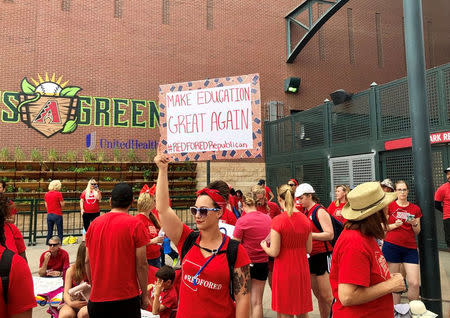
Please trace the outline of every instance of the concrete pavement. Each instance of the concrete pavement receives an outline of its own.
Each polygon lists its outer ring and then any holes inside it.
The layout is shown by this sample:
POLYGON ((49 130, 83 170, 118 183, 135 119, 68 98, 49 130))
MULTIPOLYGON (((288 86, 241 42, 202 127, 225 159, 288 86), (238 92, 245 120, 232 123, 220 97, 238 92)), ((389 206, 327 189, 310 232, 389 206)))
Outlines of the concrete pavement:
MULTIPOLYGON (((450 253, 441 251, 439 254, 440 263, 441 285, 443 304, 443 309, 444 317, 447 317, 450 310, 450 253)), ((43 251, 47 249, 44 238, 43 240, 38 240, 38 245, 27 247, 27 255, 28 261, 32 275, 37 276, 37 272, 39 267, 39 258, 43 251)), ((267 283, 266 284, 263 301, 264 317, 267 318, 273 318, 277 317, 275 312, 271 311, 271 290, 267 283)), ((69 254, 71 263, 75 262, 78 244, 72 245, 64 245, 63 247, 69 254)), ((39 318, 50 317, 46 312, 47 307, 38 307, 33 310, 33 317, 39 318)), ((320 318, 317 302, 313 295, 313 305, 314 311, 309 314, 309 318, 320 318)), ((402 302, 408 302, 404 298, 402 302)), ((167 264, 171 263, 168 258, 167 264)))

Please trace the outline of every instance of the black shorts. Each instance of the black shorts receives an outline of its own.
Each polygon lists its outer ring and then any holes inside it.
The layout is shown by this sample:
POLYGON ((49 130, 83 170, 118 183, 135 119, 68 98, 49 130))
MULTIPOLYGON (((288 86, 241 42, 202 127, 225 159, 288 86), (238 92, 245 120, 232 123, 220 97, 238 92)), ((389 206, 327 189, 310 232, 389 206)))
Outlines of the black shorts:
POLYGON ((445 236, 445 240, 448 248, 449 247, 450 249, 450 218, 446 218, 448 219, 444 219, 443 221, 445 236))
POLYGON ((253 263, 251 264, 250 265, 250 275, 252 279, 254 279, 264 281, 267 279, 268 275, 269 268, 268 267, 268 263, 253 263))
POLYGON ((313 255, 309 257, 308 262, 309 262, 310 274, 315 274, 316 276, 320 276, 326 273, 327 271, 329 274, 331 259, 331 253, 318 253, 320 254, 313 255))
POLYGON ((88 302, 88 312, 90 318, 101 318, 105 317, 112 318, 121 318, 125 317, 130 318, 136 318, 141 317, 140 304, 140 296, 138 296, 133 298, 129 299, 115 301, 99 302, 88 302))

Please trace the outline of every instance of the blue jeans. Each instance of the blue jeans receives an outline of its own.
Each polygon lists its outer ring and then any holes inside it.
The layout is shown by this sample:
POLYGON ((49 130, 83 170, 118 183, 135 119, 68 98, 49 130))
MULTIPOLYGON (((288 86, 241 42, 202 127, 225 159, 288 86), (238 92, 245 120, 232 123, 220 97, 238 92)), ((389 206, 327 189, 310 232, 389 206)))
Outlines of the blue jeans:
POLYGON ((50 212, 47 216, 48 234, 47 232, 46 244, 48 245, 49 240, 53 235, 53 230, 55 223, 56 223, 58 235, 60 239, 62 245, 63 235, 63 218, 62 216, 51 213, 50 212))

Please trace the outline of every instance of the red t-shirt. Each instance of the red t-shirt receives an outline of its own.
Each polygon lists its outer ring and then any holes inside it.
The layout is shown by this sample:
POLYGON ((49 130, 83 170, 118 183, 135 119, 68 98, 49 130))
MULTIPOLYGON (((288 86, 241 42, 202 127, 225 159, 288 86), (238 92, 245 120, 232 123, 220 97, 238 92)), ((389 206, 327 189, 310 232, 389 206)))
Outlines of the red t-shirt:
POLYGON ((86 235, 86 246, 88 250, 90 262, 92 288, 91 293, 90 300, 94 302, 101 302, 128 299, 139 295, 139 288, 137 279, 136 264, 136 248, 147 245, 150 239, 148 228, 138 219, 126 213, 118 212, 109 212, 97 218, 91 223, 86 235))
MULTIPOLYGON (((8 305, 4 303, 2 284, 0 282, 0 318, 7 318, 26 311, 32 308, 36 307, 36 301, 34 293, 33 282, 30 270, 25 260, 21 257, 17 255, 14 255, 12 260, 9 278, 8 293, 8 305)), ((5 249, 4 247, 0 245, 0 259, 5 249)))
MULTIPOLYGON (((177 313, 177 318, 191 317, 202 318, 235 318, 235 304, 231 298, 229 292, 229 286, 230 278, 227 258, 225 253, 218 254, 214 258, 204 269, 198 277, 197 282, 197 286, 193 286, 193 278, 210 257, 205 258, 202 254, 199 248, 194 245, 185 256, 182 262, 182 274, 179 295, 179 305, 177 313)), ((250 260, 243 246, 239 245, 235 267, 238 268, 249 264, 250 260)), ((187 237, 192 230, 183 224, 183 231, 177 246, 180 252, 187 237)), ((221 250, 226 250, 229 240, 228 235, 224 244, 221 250)), ((196 242, 199 243, 200 235, 196 242)))
MULTIPOLYGON (((51 255, 47 265, 47 271, 51 271, 50 270, 63 272, 68 269, 70 265, 69 262, 69 257, 68 253, 64 250, 60 248, 56 253, 56 255, 51 255)), ((44 255, 49 251, 46 251, 41 254, 39 266, 41 268, 44 261, 44 255)))
MULTIPOLYGON (((269 214, 269 215, 272 219, 278 215, 281 214, 281 210, 279 206, 274 202, 268 201, 267 204, 267 206, 258 206, 256 207, 257 211, 261 212, 265 214, 269 214)), ((245 215, 246 214, 244 210, 241 216, 241 217, 245 215)))
POLYGON ((8 201, 9 207, 9 213, 10 215, 14 215, 17 214, 17 209, 13 201, 11 200, 8 201))
MULTIPOLYGON (((100 212, 100 208, 99 203, 95 196, 94 191, 90 191, 90 192, 86 194, 86 190, 84 190, 79 198, 83 200, 83 208, 85 213, 96 213, 100 212)), ((95 191, 98 192, 100 191, 95 191)))
MULTIPOLYGON (((150 240, 158 236, 159 231, 148 217, 143 214, 140 213, 135 216, 144 224, 144 226, 149 229, 150 236, 150 240)), ((160 245, 156 244, 151 244, 149 243, 146 247, 146 255, 147 259, 154 259, 161 256, 160 247, 160 245)))
POLYGON ((63 201, 63 198, 61 192, 53 190, 48 192, 46 192, 44 197, 45 201, 47 204, 47 213, 51 213, 62 216, 62 210, 61 203, 59 202, 63 201))
POLYGON ((18 254, 25 252, 26 248, 23 237, 19 229, 13 224, 5 223, 4 226, 4 230, 6 241, 6 247, 14 252, 18 254))
POLYGON ((247 252, 252 263, 263 263, 268 262, 268 256, 261 247, 260 243, 269 235, 271 226, 271 219, 268 215, 258 211, 248 213, 238 219, 234 230, 233 237, 238 238, 247 252))
MULTIPOLYGON (((178 303, 178 296, 176 290, 173 285, 167 290, 161 291, 159 298, 159 303, 163 305, 167 308, 165 310, 159 313, 159 317, 162 318, 169 318, 171 313, 173 309, 177 309, 178 303)), ((151 302, 150 304, 147 309, 147 310, 151 312, 152 311, 153 297, 153 290, 152 293, 151 302)))
MULTIPOLYGON (((312 250, 310 254, 310 255, 314 255, 322 253, 330 252, 334 249, 328 241, 321 241, 312 239, 312 250), (325 244, 327 244, 327 248, 326 249, 325 244)), ((312 213, 314 209, 319 204, 316 204, 308 210, 305 208, 304 210, 306 215, 310 221, 311 228, 311 232, 316 233, 321 233, 321 232, 314 224, 312 220, 312 213)), ((317 219, 319 222, 319 215, 318 217, 319 212, 317 211, 317 219)))
POLYGON ((446 182, 437 189, 434 200, 437 201, 443 202, 443 219, 449 219, 450 217, 450 182, 446 182))
POLYGON ((328 206, 327 211, 328 213, 334 217, 343 224, 347 221, 345 218, 343 218, 341 214, 337 215, 338 210, 340 212, 341 212, 343 207, 345 206, 346 202, 338 204, 340 205, 338 206, 337 207, 334 201, 328 206))
POLYGON ((269 202, 270 196, 269 194, 271 193, 271 189, 267 186, 265 186, 265 195, 268 202, 269 202))
POLYGON ((364 304, 352 306, 343 306, 339 300, 338 291, 338 283, 351 284, 366 287, 372 286, 389 279, 390 275, 387 263, 375 239, 370 237, 364 236, 361 232, 354 230, 344 230, 341 234, 334 248, 331 266, 330 278, 330 282, 333 294, 336 301, 333 306, 333 318, 339 318, 343 317, 354 318, 354 317, 377 318, 393 318, 393 299, 391 293, 364 304))
POLYGON ((417 249, 417 245, 415 235, 413 230, 412 225, 406 222, 408 214, 412 214, 417 218, 423 217, 420 209, 417 205, 410 203, 405 207, 400 207, 395 200, 388 206, 389 216, 388 223, 393 224, 397 219, 403 221, 403 225, 397 228, 386 233, 385 241, 393 244, 412 249, 417 249))
POLYGON ((234 226, 235 225, 237 220, 236 217, 233 212, 228 209, 226 209, 225 207, 224 212, 220 219, 222 221, 225 223, 229 224, 234 226))

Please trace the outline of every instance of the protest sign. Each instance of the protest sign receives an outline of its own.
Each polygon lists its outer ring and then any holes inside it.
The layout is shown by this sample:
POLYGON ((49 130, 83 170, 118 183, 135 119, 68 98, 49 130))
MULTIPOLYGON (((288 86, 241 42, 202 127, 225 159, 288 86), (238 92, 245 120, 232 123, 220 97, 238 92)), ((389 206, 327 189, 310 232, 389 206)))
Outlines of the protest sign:
POLYGON ((261 104, 258 73, 240 76, 221 78, 173 84, 161 85, 159 96, 161 138, 160 142, 164 150, 176 161, 207 160, 251 158, 262 158, 261 104))

